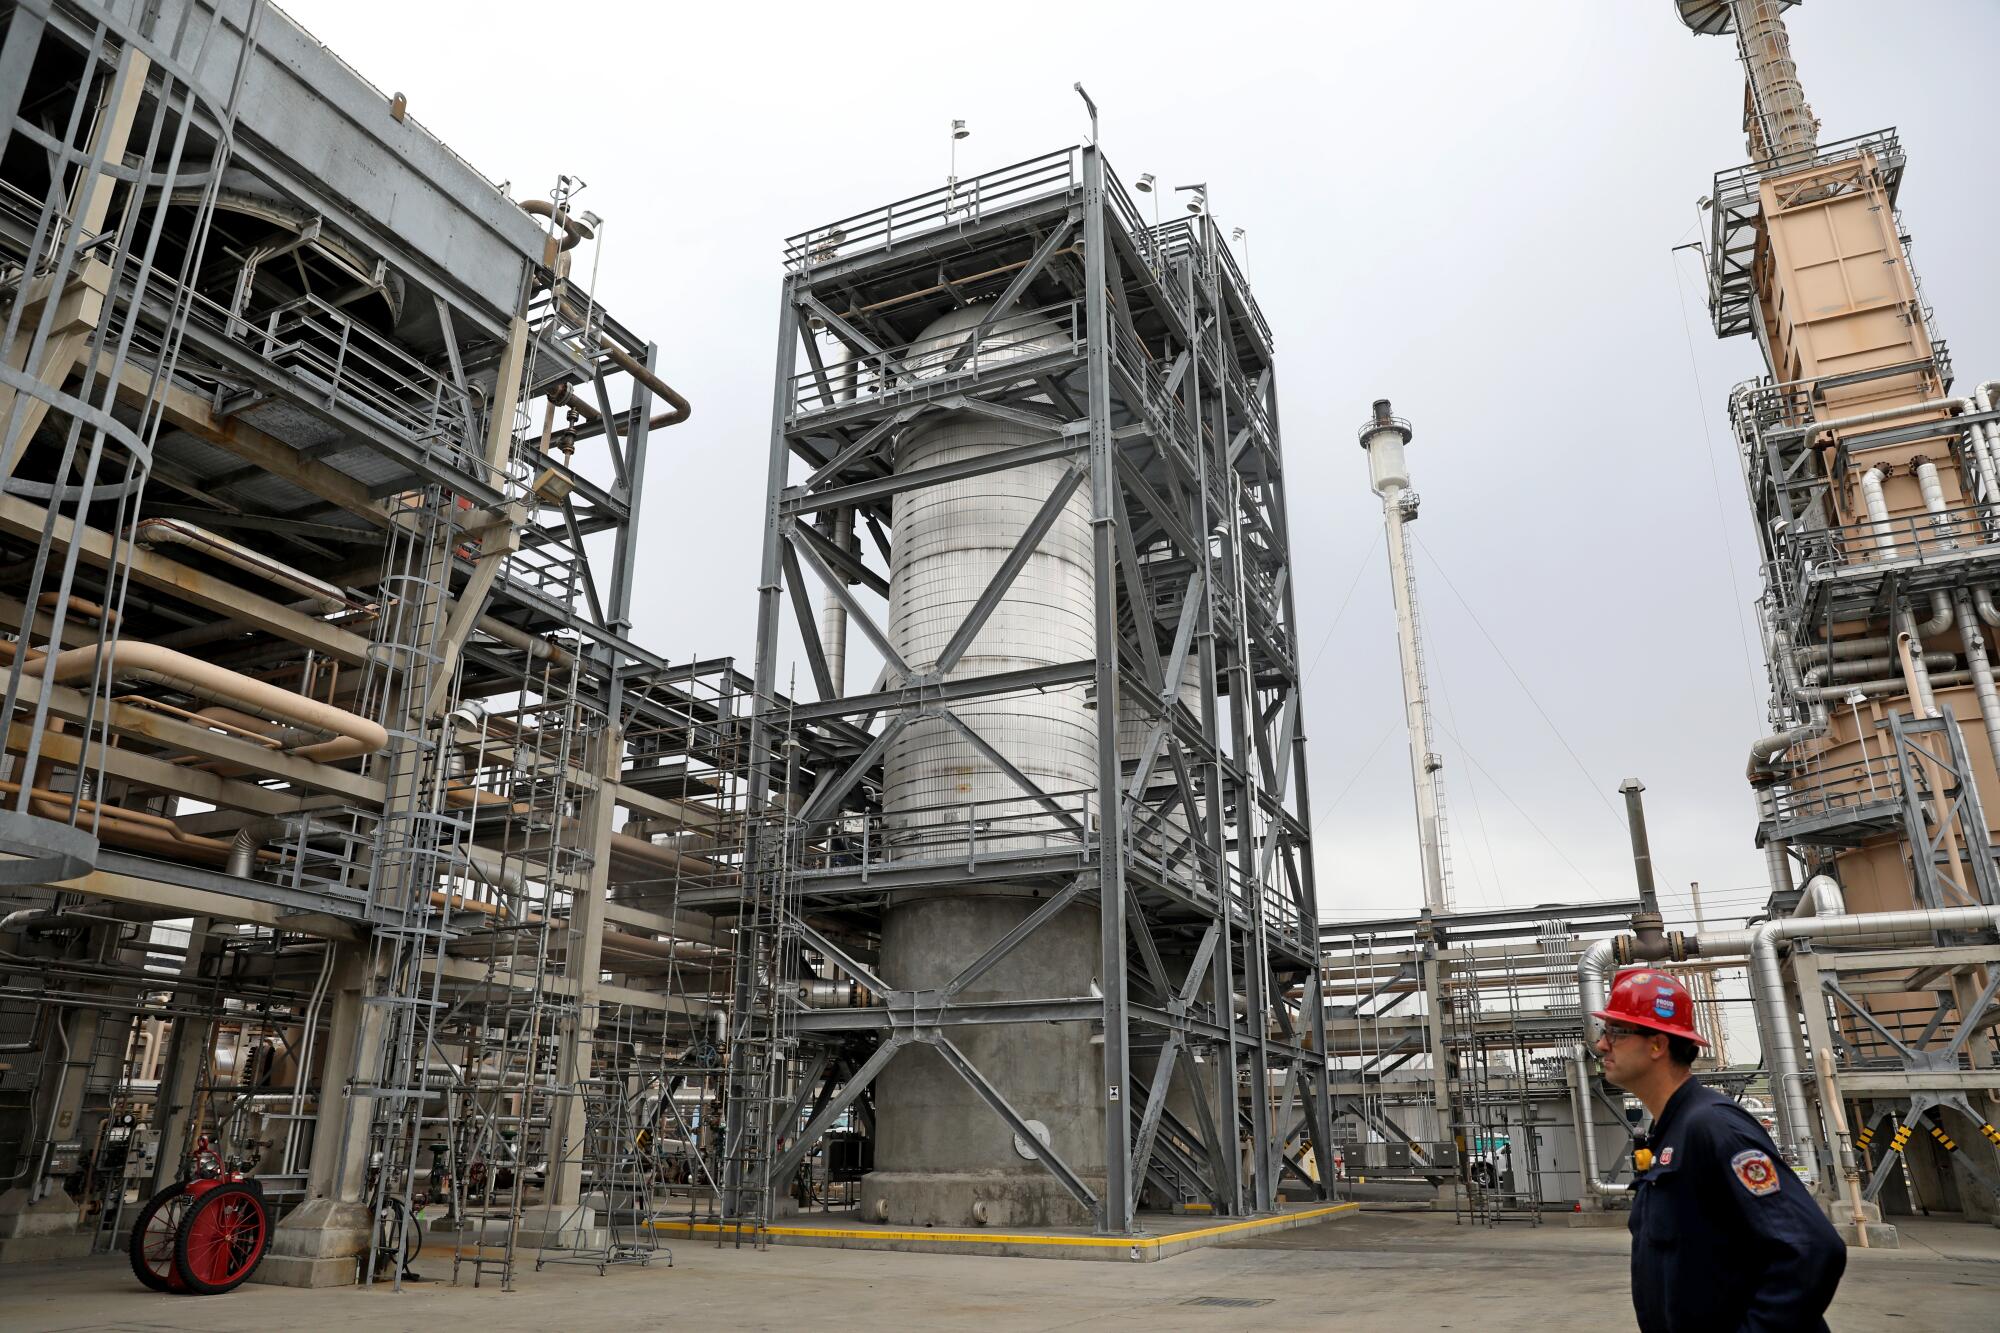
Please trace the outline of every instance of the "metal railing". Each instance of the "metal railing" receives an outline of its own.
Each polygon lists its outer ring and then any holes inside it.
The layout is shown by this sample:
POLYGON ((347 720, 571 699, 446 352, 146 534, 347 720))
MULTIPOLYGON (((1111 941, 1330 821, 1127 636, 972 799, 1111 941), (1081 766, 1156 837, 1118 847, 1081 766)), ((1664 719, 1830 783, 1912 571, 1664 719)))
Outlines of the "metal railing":
POLYGON ((847 813, 799 823, 796 834, 794 870, 801 874, 846 874, 879 868, 961 863, 969 867, 985 856, 1031 853, 1061 854, 1082 852, 1095 845, 1094 791, 1081 789, 1048 794, 1046 803, 1024 795, 980 801, 944 803, 885 812, 847 813))
POLYGON ((788 238, 783 251, 786 269, 800 271, 863 254, 954 225, 977 222, 992 211, 1082 187, 1082 149, 1069 147, 958 181, 820 226, 788 238))
POLYGON ((484 470, 468 403, 453 385, 423 363, 336 308, 309 294, 277 307, 253 324, 223 315, 225 329, 269 365, 310 387, 331 406, 345 406, 370 418, 392 433, 445 457, 459 470, 484 470))
POLYGON ((1787 541, 1783 561, 1787 585, 1800 594, 1813 578, 1890 562, 1922 562, 1978 549, 1990 543, 1990 517, 1984 505, 1966 505, 1935 512, 1908 513, 1879 521, 1872 520, 1797 532, 1787 541))
POLYGON ((1894 757, 1871 757, 1823 766, 1771 791, 1771 816, 1780 825, 1842 813, 1853 813, 1900 799, 1902 778, 1894 757))
POLYGON ((902 390, 975 379, 1009 363, 1053 355, 1078 356, 1084 344, 1080 305, 1072 301, 1008 315, 991 324, 883 350, 882 356, 866 356, 793 375, 794 417, 802 417, 902 390))

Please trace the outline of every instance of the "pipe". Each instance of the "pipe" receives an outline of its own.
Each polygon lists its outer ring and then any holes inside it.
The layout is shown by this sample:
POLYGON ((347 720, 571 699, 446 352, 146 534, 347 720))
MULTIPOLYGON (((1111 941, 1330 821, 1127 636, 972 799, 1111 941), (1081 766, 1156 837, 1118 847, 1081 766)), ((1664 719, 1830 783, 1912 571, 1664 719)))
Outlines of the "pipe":
MULTIPOLYGON (((648 430, 674 426, 686 420, 692 412, 688 400, 627 351, 607 332, 598 330, 599 345, 620 368, 670 405, 671 411, 652 418, 648 423, 648 430)), ((589 321, 569 303, 562 291, 556 291, 558 308, 565 317, 582 326, 589 327, 589 321)), ((601 416, 593 411, 588 415, 601 416)))
POLYGON ((330 613, 352 609, 356 604, 335 586, 213 532, 180 519, 155 517, 139 521, 127 534, 138 545, 149 548, 171 544, 192 549, 295 592, 314 602, 321 611, 330 613))
POLYGON ((2000 606, 1996 606, 1992 589, 1982 587, 1973 590, 1974 603, 1980 620, 1990 627, 2000 627, 2000 606))
POLYGON ((475 622, 476 628, 492 638, 526 652, 532 657, 566 669, 574 663, 574 654, 548 640, 488 615, 480 615, 475 622))
POLYGON ((1917 463, 1916 472, 1922 498, 1941 547, 1954 548, 1958 543, 1949 536, 1951 521, 1945 512, 1947 507, 1938 470, 1934 463, 1927 460, 1917 463))
POLYGON ((60 915, 55 908, 43 907, 33 907, 13 911, 0 918, 0 934, 12 933, 44 920, 53 920, 60 915))
MULTIPOLYGON (((1848 679, 1865 678, 1897 670, 1900 665, 1900 657, 1886 656, 1850 659, 1816 666, 1806 673, 1803 679, 1808 687, 1822 683, 1833 683, 1848 679)), ((1921 655, 1928 668, 1948 669, 1956 664, 1956 656, 1948 652, 1928 651, 1921 655)))
POLYGON ((1643 783, 1634 777, 1622 781, 1619 789, 1625 799, 1635 876, 1643 914, 1658 915, 1657 899, 1642 799, 1643 783))
MULTIPOLYGON (((1795 692, 1802 701, 1820 705, 1843 700, 1855 693, 1870 697, 1915 695, 1910 679, 1906 675, 1832 684, 1824 686, 1804 686, 1795 692)), ((1963 669, 1934 673, 1926 672, 1926 678, 1932 686, 1952 686, 1971 683, 1971 673, 1963 669)))
POLYGON ((99 603, 75 594, 65 595, 54 589, 41 594, 37 600, 37 606, 44 610, 51 610, 59 604, 66 605, 69 611, 105 623, 108 627, 116 628, 119 619, 117 613, 99 603))
POLYGON ((1829 708, 1823 698, 1807 698, 1800 693, 1804 688, 1791 652, 1791 645, 1787 631, 1775 623, 1775 613, 1767 608, 1765 618, 1768 658, 1777 665, 1783 685, 1792 697, 1799 697, 1811 705, 1809 720, 1804 724, 1760 738, 1751 746, 1749 768, 1753 776, 1794 745, 1817 739, 1825 734, 1830 724, 1829 708))
POLYGON ((1871 467, 1862 475, 1861 484, 1864 504, 1875 549, 1882 553, 1884 559, 1893 557, 1895 545, 1892 534, 1892 521, 1889 515, 1883 489, 1883 471, 1878 467, 1871 467))
POLYGON ((1841 905, 1837 884, 1830 895, 1824 887, 1804 895, 1793 918, 1765 922, 1750 931, 1703 936, 1698 944, 1701 957, 1748 955, 1754 1004, 1763 1030, 1780 1133, 1779 1146, 1796 1168, 1811 1119, 1802 1088, 1796 1021, 1786 994, 1777 952, 1781 945, 1802 938, 1849 944, 1875 944, 1925 941, 1940 930, 2000 928, 2000 906, 1820 915, 1820 905, 1841 905))
MULTIPOLYGON (((165 816, 113 805, 51 789, 31 787, 27 789, 29 812, 65 823, 85 812, 92 816, 95 833, 129 845, 162 852, 178 857, 192 853, 215 859, 227 858, 230 846, 222 840, 189 833, 165 816)), ((18 796, 22 790, 21 783, 0 780, 0 792, 18 796)))
POLYGON ((1625 1196, 1629 1194, 1629 1186, 1600 1178, 1586 1048, 1579 1046, 1574 1048, 1573 1075, 1570 1088, 1574 1121, 1580 1149, 1580 1174, 1583 1191, 1588 1195, 1611 1196, 1625 1196))
POLYGON ((1594 941, 1580 955, 1578 966, 1579 1001, 1584 1025, 1587 1046, 1593 1046, 1603 1033, 1603 1023, 1592 1015, 1605 1007, 1614 963, 1614 941, 1607 938, 1594 941))
POLYGON ((1967 664, 1972 676, 1981 716, 1986 731, 1990 750, 1996 762, 2000 764, 2000 688, 1996 688, 1996 683, 1982 629, 1975 619, 1966 594, 1960 593, 1960 628, 1967 664))
POLYGON ((1809 658, 1838 661, 1859 657, 1892 654, 1896 648, 1893 634, 1842 639, 1796 647, 1793 651, 1795 659, 1809 658))
MULTIPOLYGON (((1821 422, 1812 422, 1798 429, 1798 433, 1810 440, 1823 432, 1845 430, 1860 426, 1898 420, 1921 412, 1936 411, 1961 414, 1976 408, 1973 399, 1952 397, 1923 401, 1821 422)), ((1775 434, 1790 435, 1791 431, 1780 431, 1775 434)))
POLYGON ((1941 633, 1951 627, 1954 622, 1954 613, 1949 597, 1942 590, 1930 594, 1932 618, 1917 625, 1916 630, 1920 642, 1922 637, 1941 633))
POLYGON ((301 816, 276 816, 251 821, 238 828, 231 844, 226 873, 241 877, 250 876, 265 844, 288 834, 297 827, 301 816))
MULTIPOLYGON (((1787 855, 1788 841, 1778 837, 1767 837, 1763 846, 1769 887, 1773 893, 1788 892, 1794 887, 1790 862, 1787 855)), ((1767 784, 1753 788, 1753 798, 1757 806, 1758 824, 1775 823, 1777 816, 1776 797, 1767 784)))
MULTIPOLYGON (((2000 505, 2000 464, 1996 464, 1996 450, 2000 450, 2000 429, 1989 423, 1974 423, 1968 430, 1968 443, 1983 486, 1983 498, 1988 506, 2000 505)), ((1993 411, 1994 392, 2000 389, 2000 380, 1980 385, 1972 396, 1976 410, 1981 413, 1993 411)))
POLYGON ((1898 637, 1898 649, 1909 697, 1919 706, 1924 717, 1935 717, 1939 716, 1926 661, 1921 650, 1921 640, 1914 616, 1905 606, 1896 613, 1902 627, 1898 637))
MULTIPOLYGON (((518 200, 517 206, 524 212, 532 216, 551 219, 563 228, 564 234, 560 243, 560 249, 566 251, 572 249, 583 240, 592 239, 594 235, 593 229, 581 219, 571 216, 567 208, 559 212, 550 201, 539 199, 518 200)), ((545 266, 554 267, 554 257, 549 255, 545 260, 545 266)))
POLYGON ((619 347, 608 333, 600 333, 601 344, 612 360, 630 375, 668 403, 673 410, 650 419, 648 430, 678 425, 691 415, 691 407, 687 399, 623 349, 619 347))
MULTIPOLYGON (((378 722, 155 644, 125 640, 116 645, 108 675, 148 681, 187 694, 265 713, 296 725, 332 734, 335 738, 292 751, 296 756, 320 762, 333 762, 387 749, 388 733, 378 722)), ((98 665, 99 646, 89 645, 55 654, 52 679, 61 684, 91 675, 98 665)), ((12 656, 14 645, 0 642, 0 654, 12 656)), ((35 649, 36 661, 43 651, 35 649)))

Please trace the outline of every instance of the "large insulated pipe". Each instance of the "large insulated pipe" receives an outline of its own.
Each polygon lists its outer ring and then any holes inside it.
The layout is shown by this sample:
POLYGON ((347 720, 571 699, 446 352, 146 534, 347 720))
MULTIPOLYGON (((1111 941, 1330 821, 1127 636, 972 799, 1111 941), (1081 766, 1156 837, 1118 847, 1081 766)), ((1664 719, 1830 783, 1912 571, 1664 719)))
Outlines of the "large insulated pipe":
POLYGON ((1896 613, 1900 628, 1898 650, 1910 697, 1918 705, 1924 717, 1935 717, 1939 715, 1925 657, 1921 650, 1921 630, 1908 608, 1902 608, 1896 613))
POLYGON ((130 536, 135 543, 148 549, 170 544, 201 553, 290 590, 312 601, 318 610, 329 613, 347 610, 356 605, 339 588, 204 528, 177 518, 145 518, 131 529, 130 536))
MULTIPOLYGON (((389 735, 379 723, 325 703, 157 645, 126 640, 116 645, 108 674, 116 678, 140 679, 183 693, 261 713, 333 736, 330 740, 303 747, 292 753, 319 762, 334 762, 386 749, 389 735)), ((55 654, 53 680, 62 684, 92 676, 97 666, 100 646, 92 644, 55 654)), ((11 657, 13 645, 0 643, 0 652, 11 657)), ((33 661, 39 662, 41 650, 33 650, 33 661)))
POLYGON ((1996 684, 1983 631, 1967 595, 1959 594, 1959 623, 1967 666, 1972 676, 1981 717, 1996 764, 2000 764, 2000 689, 1996 689, 1996 684))
POLYGON ((1803 1092, 1796 1019, 1785 991, 1777 954, 1781 946, 1796 939, 1870 945, 1923 942, 1939 931, 2000 928, 2000 907, 1925 909, 1892 912, 1819 915, 1822 907, 1839 905, 1837 885, 1831 894, 1823 888, 1803 896, 1793 918, 1764 923, 1749 931, 1702 936, 1698 945, 1702 958, 1749 955, 1753 1000, 1764 1036, 1779 1118, 1780 1144, 1789 1159, 1797 1159, 1811 1128, 1803 1092))
POLYGON ((1874 548, 1883 559, 1893 558, 1895 551, 1892 521, 1889 514, 1883 487, 1884 475, 1880 467, 1872 467, 1863 474, 1860 484, 1874 548))
POLYGON ((1940 547, 1951 548, 1959 544, 1950 536, 1952 521, 1947 512, 1947 505, 1938 468, 1934 463, 1927 460, 1918 463, 1916 469, 1921 496, 1940 547))
MULTIPOLYGON (((1792 746, 1824 736, 1830 724, 1830 713, 1825 699, 1807 699, 1811 706, 1809 719, 1805 724, 1768 735, 1754 742, 1750 751, 1750 770, 1753 775, 1764 769, 1792 746)), ((1764 618, 1767 656, 1777 667, 1787 692, 1792 697, 1801 697, 1800 693, 1805 687, 1793 658, 1788 632, 1776 622, 1775 612, 1767 608, 1764 618)))
POLYGON ((1580 1174, 1583 1193, 1596 1196, 1626 1196, 1629 1192, 1628 1185, 1600 1178, 1589 1067, 1590 1053, 1587 1047, 1577 1046, 1572 1058, 1571 1100, 1580 1154, 1580 1174))
POLYGON ((1579 959, 1578 969, 1579 1002, 1583 1019, 1587 1045, 1594 1045, 1604 1031, 1602 1021, 1594 1017, 1595 1012, 1604 1009, 1608 995, 1611 973, 1614 966, 1614 941, 1607 938, 1594 941, 1586 947, 1579 959))

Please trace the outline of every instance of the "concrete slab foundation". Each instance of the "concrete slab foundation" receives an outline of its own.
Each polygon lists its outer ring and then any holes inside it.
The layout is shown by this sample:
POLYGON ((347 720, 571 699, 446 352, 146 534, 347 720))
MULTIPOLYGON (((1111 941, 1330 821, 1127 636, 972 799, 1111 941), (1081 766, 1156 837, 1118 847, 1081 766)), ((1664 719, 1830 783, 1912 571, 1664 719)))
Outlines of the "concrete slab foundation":
MULTIPOLYGON (((1199 1249, 1320 1223, 1359 1212, 1360 1204, 1350 1202, 1291 1208, 1266 1216, 1219 1224, 1208 1219, 1164 1214, 1143 1214, 1140 1223, 1149 1230, 1137 1236, 1109 1236, 1073 1230, 1045 1229, 1011 1231, 902 1229, 843 1219, 817 1225, 782 1225, 765 1228, 766 1239, 778 1244, 915 1253, 971 1255, 1123 1262, 1152 1262, 1199 1249)), ((754 1231, 731 1224, 695 1224, 662 1221, 654 1225, 665 1236, 674 1237, 755 1240, 754 1231)))
POLYGON ((91 1236, 78 1228, 77 1205, 59 1189, 31 1204, 27 1188, 17 1186, 0 1194, 0 1264, 59 1260, 81 1257, 90 1253, 91 1236))
POLYGON ((288 1215, 273 1229, 269 1249, 249 1281, 265 1284, 307 1288, 354 1285, 359 1280, 360 1260, 368 1245, 371 1230, 366 1205, 322 1198, 309 1201, 288 1215))

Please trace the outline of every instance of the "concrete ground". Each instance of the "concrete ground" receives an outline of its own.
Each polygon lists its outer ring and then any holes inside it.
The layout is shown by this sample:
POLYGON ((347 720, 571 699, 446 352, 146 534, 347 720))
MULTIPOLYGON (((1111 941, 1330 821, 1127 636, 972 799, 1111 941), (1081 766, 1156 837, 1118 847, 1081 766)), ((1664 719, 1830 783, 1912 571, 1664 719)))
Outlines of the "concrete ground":
MULTIPOLYGON (((1627 1241, 1623 1231, 1573 1230, 1563 1225, 1455 1228, 1449 1216, 1405 1212, 1360 1214, 1258 1240, 1133 1265, 772 1247, 767 1253, 683 1242, 649 1268, 522 1268, 515 1294, 430 1282, 404 1289, 302 1291, 252 1285, 218 1298, 163 1296, 141 1290, 120 1257, 0 1269, 0 1327, 10 1330, 371 1330, 609 1330, 673 1325, 705 1329, 980 1330, 1335 1328, 1382 1330, 1613 1330, 1632 1326, 1626 1286, 1627 1241), (1258 1301, 1258 1305, 1191 1304, 1199 1298, 1258 1301)), ((1835 1330, 1992 1328, 2000 1301, 2000 1230, 1934 1219, 1908 1225, 1902 1251, 1854 1252, 1829 1321, 1835 1330)), ((435 1279, 449 1278, 449 1252, 426 1251, 416 1268, 435 1279)))

